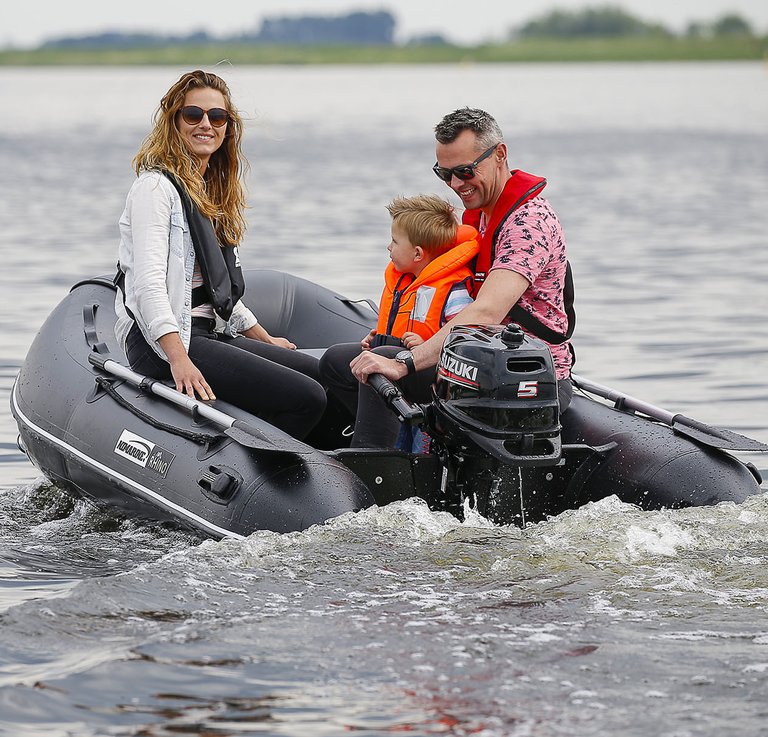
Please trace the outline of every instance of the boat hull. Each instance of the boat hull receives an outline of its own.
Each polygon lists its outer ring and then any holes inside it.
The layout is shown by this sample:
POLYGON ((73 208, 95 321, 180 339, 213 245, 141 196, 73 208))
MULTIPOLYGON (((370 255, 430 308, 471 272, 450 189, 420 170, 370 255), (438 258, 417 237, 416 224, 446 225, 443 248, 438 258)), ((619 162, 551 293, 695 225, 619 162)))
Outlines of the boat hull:
MULTIPOLYGON (((193 418, 182 409, 116 380, 107 391, 95 381, 101 374, 87 360, 94 345, 118 363, 128 364, 114 337, 114 291, 107 280, 95 279, 78 284, 47 319, 33 342, 13 389, 11 403, 23 447, 34 464, 58 485, 105 507, 141 517, 174 521, 215 537, 247 535, 258 529, 292 532, 375 503, 364 483, 335 458, 307 446, 305 455, 249 449, 225 436, 203 418, 193 418)), ((261 429, 277 444, 286 436, 275 427, 217 399, 216 408, 261 429)))
MULTIPOLYGON (((291 440, 275 427, 217 399, 213 406, 229 416, 244 420, 269 439, 276 450, 253 449, 231 439, 205 419, 105 374, 88 361, 93 350, 127 366, 124 354, 114 339, 114 287, 108 279, 98 278, 80 282, 54 310, 35 338, 13 389, 11 403, 23 446, 32 461, 59 486, 108 508, 135 516, 177 522, 212 537, 245 536, 256 530, 297 531, 353 510, 415 496, 423 497, 434 509, 446 509, 460 515, 466 497, 487 517, 503 524, 527 524, 612 494, 645 510, 739 502, 761 491, 759 474, 725 451, 697 443, 669 427, 577 393, 562 420, 563 461, 554 467, 506 467, 484 455, 470 453, 463 465, 447 474, 436 455, 414 455, 398 451, 351 449, 343 431, 352 418, 328 415, 300 453, 280 451, 281 442, 291 440)), ((272 334, 287 336, 303 349, 322 349, 334 343, 359 340, 376 322, 376 315, 367 305, 350 301, 309 281, 272 271, 248 271, 245 301, 272 334)))

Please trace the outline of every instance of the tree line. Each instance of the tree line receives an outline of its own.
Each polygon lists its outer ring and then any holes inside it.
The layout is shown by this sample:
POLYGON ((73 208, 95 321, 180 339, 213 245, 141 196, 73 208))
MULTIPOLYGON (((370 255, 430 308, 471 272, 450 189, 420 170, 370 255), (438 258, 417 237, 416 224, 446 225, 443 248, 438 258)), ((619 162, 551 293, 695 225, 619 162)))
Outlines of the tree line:
MULTIPOLYGON (((511 31, 510 38, 607 38, 649 36, 663 36, 672 37, 676 35, 662 24, 644 21, 617 7, 608 6, 600 8, 588 8, 578 11, 555 10, 538 18, 534 19, 511 31)), ((684 35, 688 37, 713 37, 738 35, 745 36, 755 36, 752 27, 744 18, 734 13, 729 13, 711 22, 697 21, 689 22, 684 35)))
POLYGON ((219 43, 291 45, 365 45, 388 46, 394 45, 396 19, 389 11, 374 12, 355 12, 339 16, 327 16, 311 15, 295 17, 272 17, 263 19, 258 30, 222 37, 213 37, 202 29, 187 35, 162 35, 158 34, 109 32, 75 37, 70 36, 50 40, 43 44, 43 48, 120 48, 171 45, 219 43))
MULTIPOLYGON (((306 15, 295 17, 282 16, 265 18, 256 30, 223 37, 213 37, 206 31, 200 30, 184 35, 167 35, 148 33, 105 32, 96 34, 55 38, 44 43, 41 48, 65 49, 144 48, 150 47, 231 43, 261 45, 346 45, 395 46, 396 18, 390 11, 354 12, 337 16, 306 15)), ((671 37, 678 35, 659 23, 645 21, 615 6, 606 6, 575 11, 555 10, 509 30, 509 40, 528 39, 671 37)), ((711 21, 691 21, 683 34, 689 38, 702 38, 732 36, 755 37, 755 32, 745 19, 733 12, 711 21)), ((410 39, 406 45, 452 45, 443 35, 433 33, 410 39)))

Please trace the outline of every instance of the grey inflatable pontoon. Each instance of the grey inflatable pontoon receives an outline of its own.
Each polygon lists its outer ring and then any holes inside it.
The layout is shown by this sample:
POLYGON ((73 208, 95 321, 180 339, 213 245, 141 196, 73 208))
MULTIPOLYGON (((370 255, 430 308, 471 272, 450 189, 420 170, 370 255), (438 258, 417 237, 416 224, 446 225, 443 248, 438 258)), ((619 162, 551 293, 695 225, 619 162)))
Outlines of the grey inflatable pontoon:
MULTIPOLYGON (((412 496, 422 496, 433 508, 461 514, 466 499, 499 524, 526 524, 612 494, 646 509, 738 502, 760 491, 760 473, 728 451, 766 451, 762 443, 667 412, 579 377, 572 405, 561 417, 552 406, 551 370, 535 341, 502 329, 462 329, 445 350, 432 404, 424 406, 408 404, 390 382, 378 381, 376 386, 403 421, 420 426, 432 440, 432 452, 416 454, 400 450, 350 449, 347 429, 354 419, 334 407, 303 444, 262 420, 223 402, 193 402, 161 382, 151 382, 131 371, 113 333, 115 288, 110 279, 100 277, 79 282, 53 311, 34 340, 12 391, 11 408, 19 427, 20 445, 37 467, 62 489, 128 515, 173 522, 213 537, 244 536, 261 529, 283 532, 301 530, 342 514, 412 496)), ((245 301, 271 333, 288 337, 302 349, 323 349, 335 343, 357 341, 377 322, 371 304, 353 301, 306 280, 275 271, 248 271, 245 301)))

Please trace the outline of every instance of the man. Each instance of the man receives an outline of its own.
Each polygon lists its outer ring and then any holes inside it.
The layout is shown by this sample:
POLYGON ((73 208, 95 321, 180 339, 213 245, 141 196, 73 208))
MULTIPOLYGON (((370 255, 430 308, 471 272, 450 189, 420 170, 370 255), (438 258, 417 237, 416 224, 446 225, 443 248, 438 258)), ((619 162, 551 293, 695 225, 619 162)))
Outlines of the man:
MULTIPOLYGON (((465 206, 464 221, 477 226, 481 235, 480 253, 475 266, 475 299, 428 340, 409 351, 400 351, 391 359, 392 349, 380 352, 365 351, 352 360, 350 368, 357 379, 365 384, 370 373, 378 373, 400 383, 406 396, 416 401, 426 401, 444 340, 454 324, 500 324, 513 321, 549 344, 556 368, 561 412, 570 404, 572 390, 570 376, 572 353, 568 342, 575 319, 571 310, 572 294, 565 298, 570 286, 565 242, 559 220, 548 202, 540 196, 546 180, 518 170, 510 171, 507 160, 507 148, 498 124, 487 112, 464 107, 446 115, 435 128, 437 162, 432 170, 459 196, 465 206)), ((392 424, 381 422, 381 405, 371 388, 361 391, 354 445, 391 445, 392 424)))

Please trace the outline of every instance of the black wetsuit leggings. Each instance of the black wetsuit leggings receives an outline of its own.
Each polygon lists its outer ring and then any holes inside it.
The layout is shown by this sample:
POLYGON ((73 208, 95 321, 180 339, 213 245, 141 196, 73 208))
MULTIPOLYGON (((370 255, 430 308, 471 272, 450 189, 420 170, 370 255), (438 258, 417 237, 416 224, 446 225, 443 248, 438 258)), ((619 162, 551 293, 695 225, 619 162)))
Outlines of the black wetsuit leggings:
MULTIPOLYGON (((329 396, 337 398, 355 418, 352 447, 394 447, 400 428, 400 424, 395 414, 387 408, 377 392, 367 385, 361 385, 352 373, 349 364, 361 351, 360 343, 347 343, 330 346, 320 359, 320 380, 328 389, 329 396)), ((435 379, 435 368, 431 367, 401 379, 398 383, 407 399, 418 404, 431 402, 431 387, 435 379)), ((561 413, 568 409, 572 396, 572 385, 570 379, 558 380, 558 395, 561 413)), ((391 358, 403 348, 383 345, 373 351, 391 358)))
MULTIPOLYGON (((297 438, 303 439, 317 423, 325 410, 326 402, 325 392, 319 381, 318 359, 294 350, 290 350, 241 336, 233 338, 213 331, 214 320, 194 318, 188 354, 213 390, 216 397, 256 415, 297 438)), ((129 333, 126 346, 129 363, 134 371, 164 380, 172 378, 169 364, 157 355, 145 340, 135 323, 129 333)))

